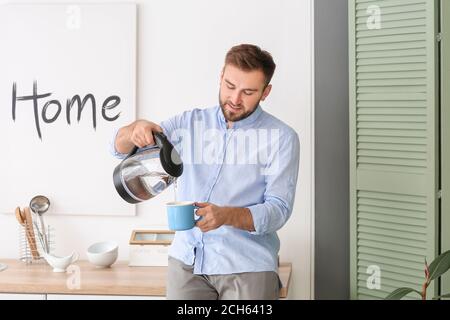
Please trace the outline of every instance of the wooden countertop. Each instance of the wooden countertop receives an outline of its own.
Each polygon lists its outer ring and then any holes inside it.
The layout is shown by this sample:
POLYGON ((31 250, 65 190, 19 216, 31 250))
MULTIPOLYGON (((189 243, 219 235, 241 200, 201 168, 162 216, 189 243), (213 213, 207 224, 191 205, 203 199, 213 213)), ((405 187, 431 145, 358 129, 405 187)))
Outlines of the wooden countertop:
MULTIPOLYGON (((37 263, 28 265, 17 260, 5 259, 0 261, 9 267, 0 273, 0 293, 54 294, 72 294, 142 296, 166 296, 166 287, 167 267, 129 267, 126 261, 116 263, 110 268, 102 269, 94 267, 88 261, 79 261, 74 264, 79 267, 81 276, 79 289, 72 289, 75 278, 75 273, 53 273, 51 267, 44 262, 37 263)), ((292 267, 292 263, 280 263, 279 274, 283 286, 280 292, 280 298, 287 298, 292 267)))

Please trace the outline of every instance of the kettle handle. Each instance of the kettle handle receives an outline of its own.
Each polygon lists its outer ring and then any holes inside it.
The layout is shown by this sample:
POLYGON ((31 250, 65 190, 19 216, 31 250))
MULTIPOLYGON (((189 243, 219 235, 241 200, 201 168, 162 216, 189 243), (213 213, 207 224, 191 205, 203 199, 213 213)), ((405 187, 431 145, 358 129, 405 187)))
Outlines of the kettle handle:
MULTIPOLYGON (((153 134, 154 140, 156 144, 154 147, 158 146, 160 148, 167 142, 168 142, 166 135, 163 134, 165 133, 159 132, 153 132, 153 134)), ((126 157, 124 160, 128 159, 129 158, 136 154, 139 149, 139 147, 138 146, 134 146, 132 150, 126 157)))
POLYGON ((166 136, 163 132, 154 132, 153 134, 155 142, 159 148, 162 148, 165 144, 169 143, 169 142, 166 136))

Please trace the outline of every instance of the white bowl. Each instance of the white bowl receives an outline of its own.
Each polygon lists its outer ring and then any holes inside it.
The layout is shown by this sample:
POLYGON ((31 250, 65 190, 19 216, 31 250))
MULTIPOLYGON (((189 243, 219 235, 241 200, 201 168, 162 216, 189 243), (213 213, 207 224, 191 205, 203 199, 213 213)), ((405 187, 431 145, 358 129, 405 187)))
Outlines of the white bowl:
POLYGON ((87 255, 89 262, 98 267, 103 268, 110 267, 117 260, 118 254, 118 246, 116 242, 109 241, 102 242, 96 243, 90 246, 87 250, 87 255))

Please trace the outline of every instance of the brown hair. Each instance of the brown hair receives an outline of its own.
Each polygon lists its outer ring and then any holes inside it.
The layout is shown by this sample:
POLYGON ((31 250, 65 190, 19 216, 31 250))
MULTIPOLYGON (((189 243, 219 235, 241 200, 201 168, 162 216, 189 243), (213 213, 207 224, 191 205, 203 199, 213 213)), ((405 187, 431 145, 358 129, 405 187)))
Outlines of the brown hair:
POLYGON ((275 70, 276 66, 270 53, 261 49, 261 48, 255 45, 247 44, 241 44, 231 48, 226 55, 225 62, 225 66, 229 64, 235 66, 243 71, 247 71, 260 70, 264 73, 266 81, 266 87, 270 82, 275 70))

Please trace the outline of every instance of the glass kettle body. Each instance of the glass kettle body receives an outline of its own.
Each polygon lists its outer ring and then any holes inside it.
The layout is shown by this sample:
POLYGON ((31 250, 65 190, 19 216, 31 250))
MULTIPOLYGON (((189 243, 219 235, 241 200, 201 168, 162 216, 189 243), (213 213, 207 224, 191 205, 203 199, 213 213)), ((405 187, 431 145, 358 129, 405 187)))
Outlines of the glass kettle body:
POLYGON ((135 146, 130 153, 115 169, 113 175, 114 184, 119 195, 128 202, 134 204, 151 199, 173 184, 183 171, 183 165, 180 156, 164 134, 159 132, 155 132, 153 137, 157 145, 141 149, 135 146))

